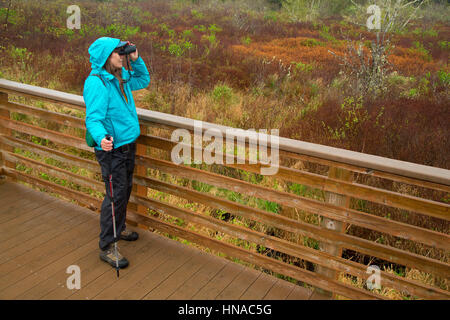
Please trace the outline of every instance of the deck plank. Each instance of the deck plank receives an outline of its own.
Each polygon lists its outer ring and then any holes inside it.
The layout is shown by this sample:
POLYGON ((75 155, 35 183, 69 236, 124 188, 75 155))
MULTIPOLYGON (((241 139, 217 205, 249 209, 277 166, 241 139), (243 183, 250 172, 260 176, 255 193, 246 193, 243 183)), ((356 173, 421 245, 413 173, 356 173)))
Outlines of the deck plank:
POLYGON ((260 273, 260 274, 257 280, 244 292, 240 298, 242 300, 261 300, 273 286, 277 280, 278 279, 265 273, 260 273))
POLYGON ((29 192, 25 194, 21 193, 21 189, 14 189, 13 193, 11 194, 8 192, 0 201, 2 205, 0 209, 0 223, 4 223, 6 221, 17 217, 21 210, 23 210, 27 206, 31 206, 37 203, 45 203, 46 200, 37 197, 33 192, 29 192))
POLYGON ((60 259, 48 265, 37 273, 30 277, 25 278, 19 282, 15 284, 15 288, 20 286, 21 289, 19 294, 12 298, 16 299, 29 300, 34 299, 38 299, 46 293, 50 291, 50 287, 53 281, 58 277, 62 275, 61 284, 65 281, 69 275, 66 272, 68 266, 73 265, 78 265, 78 261, 94 251, 98 246, 98 239, 94 238, 85 244, 74 250, 60 259), (43 289, 47 286, 47 290, 43 289))
POLYGON ((140 239, 133 242, 119 241, 120 252, 130 261, 129 267, 120 271, 120 276, 118 280, 114 269, 99 259, 98 237, 99 233, 99 216, 89 210, 38 191, 22 184, 8 181, 0 183, 0 299, 26 299, 30 300, 47 299, 191 299, 305 299, 319 297, 308 291, 303 292, 295 285, 198 249, 167 238, 159 234, 139 229, 140 239), (70 275, 66 271, 69 265, 78 265, 81 271, 81 289, 67 289, 66 282, 70 275))
MULTIPOLYGON (((64 292, 69 295, 75 292, 75 290, 71 291, 66 288, 66 282, 68 275, 66 272, 66 268, 61 268, 55 272, 50 276, 46 279, 40 282, 28 290, 18 296, 17 295, 17 299, 36 300, 40 299, 47 295, 51 295, 55 291, 61 290, 62 292, 53 296, 54 299, 62 299, 64 296, 64 292)), ((90 248, 87 253, 78 259, 74 258, 70 265, 75 265, 79 266, 82 271, 81 276, 81 285, 83 286, 86 281, 86 275, 84 270, 89 270, 90 265, 87 262, 92 261, 99 262, 94 258, 98 256, 98 239, 94 242, 96 243, 95 248, 90 248)))
POLYGON ((210 259, 207 264, 203 265, 199 270, 180 287, 166 299, 177 300, 187 300, 192 299, 192 297, 218 273, 228 264, 232 262, 223 259, 210 259))
POLYGON ((122 293, 119 297, 121 299, 141 299, 156 286, 162 282, 197 253, 191 248, 184 248, 176 243, 172 243, 173 247, 173 252, 170 248, 168 251, 162 251, 164 254, 163 262, 158 264, 153 270, 146 270, 147 275, 141 278, 141 280, 134 284, 127 290, 122 293))
MULTIPOLYGON (((69 266, 73 265, 73 261, 77 260, 81 256, 83 256, 94 249, 97 246, 98 242, 97 236, 83 245, 70 252, 59 259, 55 260, 47 265, 41 268, 39 272, 35 272, 28 276, 22 279, 15 283, 8 293, 8 297, 11 299, 24 299, 23 294, 30 290, 30 289, 46 280, 50 277, 54 276, 55 273, 60 272, 65 272, 69 266)), ((2 293, 0 293, 0 298, 2 298, 2 293)))
POLYGON ((77 225, 42 245, 11 261, 12 265, 17 263, 17 267, 12 271, 10 271, 2 277, 0 277, 0 290, 2 290, 23 278, 23 274, 30 274, 34 272, 38 272, 39 269, 60 258, 80 245, 84 244, 87 241, 97 237, 96 228, 90 221, 86 221, 77 225))
POLYGON ((208 300, 215 299, 227 286, 230 283, 239 275, 239 273, 243 271, 244 267, 241 265, 233 263, 229 263, 214 277, 198 292, 191 298, 194 300, 208 300))
POLYGON ((21 213, 16 212, 12 213, 10 219, 5 219, 0 223, 6 232, 5 234, 0 235, 2 239, 10 237, 10 234, 24 228, 27 224, 32 226, 35 225, 32 221, 30 224, 30 221, 38 217, 41 217, 41 212, 45 212, 50 209, 58 205, 56 199, 53 201, 47 201, 37 202, 33 204, 33 206, 21 208, 21 213))
POLYGON ((148 300, 162 300, 166 299, 175 292, 192 276, 209 261, 207 254, 201 251, 200 250, 198 256, 191 260, 182 267, 184 268, 180 268, 175 272, 168 278, 163 281, 158 285, 148 292, 146 296, 143 297, 143 299, 148 300))
MULTIPOLYGON (((17 183, 0 183, 0 201, 3 203, 8 203, 5 199, 9 199, 13 198, 16 199, 20 198, 24 199, 27 195, 31 195, 31 197, 32 197, 34 193, 32 188, 26 187, 17 183)), ((3 212, 3 207, 1 211, 2 214, 3 212)))
MULTIPOLYGON (((41 300, 55 299, 60 300, 67 299, 78 294, 78 297, 72 297, 72 299, 85 299, 84 294, 86 290, 93 290, 90 287, 96 279, 105 274, 109 274, 111 279, 116 279, 116 274, 114 269, 99 259, 99 250, 97 245, 97 248, 81 259, 75 262, 81 269, 81 290, 72 289, 74 290, 68 290, 65 285, 67 275, 60 275, 56 278, 52 279, 50 290, 48 285, 41 286, 40 290, 45 294, 40 296, 41 300)), ((129 253, 133 253, 135 247, 141 248, 141 246, 147 244, 143 242, 137 244, 139 245, 129 247, 125 245, 120 246, 122 253, 124 253, 124 247, 127 247, 129 253)), ((121 271, 119 275, 123 276, 123 271, 121 271)))
POLYGON ((308 300, 311 295, 311 291, 308 289, 304 287, 297 285, 295 287, 290 293, 286 299, 287 300, 308 300))
POLYGON ((12 197, 8 197, 4 201, 8 202, 1 209, 2 221, 1 219, 0 224, 11 219, 17 218, 17 215, 20 214, 20 211, 26 211, 30 208, 38 206, 46 202, 41 199, 36 199, 36 200, 28 198, 23 198, 23 195, 19 195, 21 196, 10 198, 12 197))
POLYGON ((309 300, 329 300, 330 298, 330 296, 319 292, 318 290, 313 290, 309 298, 309 300))
POLYGON ((220 293, 216 298, 216 300, 229 300, 238 299, 254 282, 259 277, 261 272, 259 271, 249 269, 248 272, 243 272, 239 273, 237 277, 225 288, 220 293))
POLYGON ((10 249, 19 244, 22 244, 26 241, 33 238, 37 235, 51 229, 55 221, 63 222, 73 218, 73 216, 67 215, 62 215, 60 218, 58 202, 53 202, 51 203, 45 204, 21 216, 17 217, 18 218, 25 217, 26 221, 19 225, 15 224, 15 223, 11 225, 7 223, 0 226, 6 230, 0 237, 0 249, 2 253, 6 248, 10 249), (31 219, 27 219, 29 214, 31 219))
POLYGON ((264 297, 263 300, 282 300, 286 299, 295 287, 296 286, 292 283, 281 279, 278 279, 277 281, 264 297))
POLYGON ((51 244, 53 239, 65 234, 69 230, 82 223, 86 223, 90 219, 85 215, 59 215, 50 225, 50 222, 44 226, 49 227, 42 232, 34 234, 35 236, 19 245, 5 251, 0 254, 0 273, 9 272, 17 267, 27 263, 35 255, 41 254, 42 250, 45 250, 51 244))

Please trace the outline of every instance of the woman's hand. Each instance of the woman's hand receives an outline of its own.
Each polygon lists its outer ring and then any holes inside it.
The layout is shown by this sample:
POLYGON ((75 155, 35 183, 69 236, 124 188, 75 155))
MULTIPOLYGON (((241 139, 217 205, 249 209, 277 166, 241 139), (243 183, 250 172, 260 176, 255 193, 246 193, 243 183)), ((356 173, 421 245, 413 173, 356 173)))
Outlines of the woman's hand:
MULTIPOLYGON (((130 57, 133 62, 137 60, 139 57, 138 51, 136 47, 136 51, 130 54, 130 57)), ((131 45, 135 46, 134 44, 129 41, 128 40, 128 44, 131 45)))
POLYGON ((107 140, 106 137, 101 140, 101 146, 102 150, 107 151, 111 151, 113 147, 113 137, 111 137, 111 140, 107 140))

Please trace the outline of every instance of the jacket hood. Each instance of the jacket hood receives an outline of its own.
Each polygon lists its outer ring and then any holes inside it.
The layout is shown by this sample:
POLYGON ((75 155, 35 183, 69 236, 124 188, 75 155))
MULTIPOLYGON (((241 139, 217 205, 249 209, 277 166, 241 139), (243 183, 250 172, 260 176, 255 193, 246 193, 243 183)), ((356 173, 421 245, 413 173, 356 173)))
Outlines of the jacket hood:
POLYGON ((93 42, 89 48, 88 51, 90 55, 91 68, 95 70, 96 69, 101 69, 104 65, 110 55, 113 51, 120 43, 120 39, 113 38, 107 37, 101 37, 93 42))

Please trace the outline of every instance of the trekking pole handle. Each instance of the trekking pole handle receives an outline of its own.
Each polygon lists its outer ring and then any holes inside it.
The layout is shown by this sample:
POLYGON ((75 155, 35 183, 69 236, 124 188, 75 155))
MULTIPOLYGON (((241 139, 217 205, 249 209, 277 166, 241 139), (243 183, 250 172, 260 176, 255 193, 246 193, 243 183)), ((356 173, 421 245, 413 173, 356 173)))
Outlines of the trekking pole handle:
MULTIPOLYGON (((106 137, 105 138, 109 141, 111 141, 112 137, 112 136, 108 134, 104 136, 106 137)), ((114 147, 114 141, 112 141, 113 145, 113 149, 114 147)))

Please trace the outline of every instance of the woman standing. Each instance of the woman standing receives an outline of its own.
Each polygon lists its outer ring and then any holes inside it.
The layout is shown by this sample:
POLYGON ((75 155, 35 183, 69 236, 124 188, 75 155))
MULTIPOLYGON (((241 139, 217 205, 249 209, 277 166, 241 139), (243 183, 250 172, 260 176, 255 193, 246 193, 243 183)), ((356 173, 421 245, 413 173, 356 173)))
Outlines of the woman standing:
MULTIPOLYGON (((125 223, 127 206, 131 193, 136 147, 135 140, 140 136, 140 129, 133 96, 131 92, 145 88, 150 84, 150 76, 145 64, 137 50, 130 55, 132 71, 127 71, 122 65, 124 56, 118 54, 122 46, 134 44, 113 38, 103 37, 93 42, 89 49, 92 71, 85 81, 83 95, 86 106, 86 127, 96 143, 95 150, 96 157, 101 167, 102 177, 105 183, 106 195, 101 207, 100 222, 100 258, 111 265, 116 267, 116 257, 113 248, 114 238, 112 216, 111 198, 109 186, 109 177, 112 173, 113 193, 116 227, 120 239, 133 241, 138 239, 138 233, 127 230, 125 223), (106 136, 112 136, 109 141, 106 136)), ((118 253, 119 267, 124 268, 128 266, 128 260, 118 253)))

